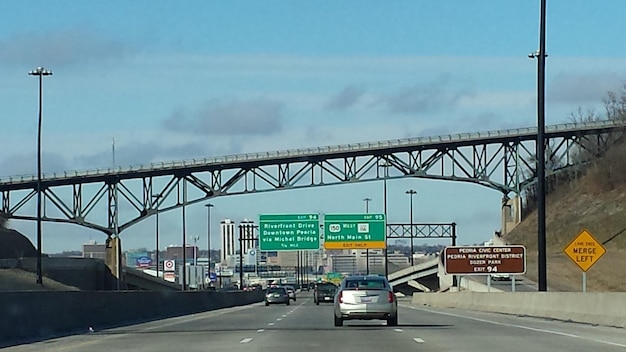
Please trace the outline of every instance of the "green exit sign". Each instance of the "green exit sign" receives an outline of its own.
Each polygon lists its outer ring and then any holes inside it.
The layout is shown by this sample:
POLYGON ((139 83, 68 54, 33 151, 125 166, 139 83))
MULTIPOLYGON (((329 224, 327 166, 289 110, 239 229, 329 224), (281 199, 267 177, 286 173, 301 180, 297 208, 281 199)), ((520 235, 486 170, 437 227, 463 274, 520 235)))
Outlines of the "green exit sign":
POLYGON ((318 214, 261 214, 259 221, 259 243, 261 251, 301 250, 318 250, 320 246, 320 227, 318 214))
POLYGON ((325 214, 324 219, 325 240, 324 245, 324 249, 382 249, 386 248, 386 220, 384 214, 367 214, 325 214))

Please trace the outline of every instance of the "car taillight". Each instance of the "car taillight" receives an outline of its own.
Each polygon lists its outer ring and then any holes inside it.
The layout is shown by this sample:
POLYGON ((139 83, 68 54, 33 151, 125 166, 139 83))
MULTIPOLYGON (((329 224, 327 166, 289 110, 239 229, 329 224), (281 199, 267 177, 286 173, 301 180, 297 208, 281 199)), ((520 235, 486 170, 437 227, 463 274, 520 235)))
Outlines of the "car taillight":
POLYGON ((390 291, 388 294, 388 301, 389 303, 393 303, 394 301, 395 296, 393 292, 390 291))
POLYGON ((343 293, 344 292, 340 291, 338 297, 338 301, 339 303, 343 303, 343 299, 342 295, 343 293))

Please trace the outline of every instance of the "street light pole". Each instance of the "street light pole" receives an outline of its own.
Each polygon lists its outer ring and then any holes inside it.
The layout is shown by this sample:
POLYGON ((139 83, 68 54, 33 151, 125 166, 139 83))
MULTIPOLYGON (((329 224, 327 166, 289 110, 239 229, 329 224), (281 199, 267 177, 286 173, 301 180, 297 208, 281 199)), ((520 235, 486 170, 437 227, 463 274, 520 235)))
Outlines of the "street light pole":
POLYGON ((208 267, 209 277, 210 279, 211 267, 211 208, 215 206, 214 205, 210 203, 204 204, 207 208, 208 217, 207 220, 207 228, 208 256, 207 254, 208 260, 208 267))
POLYGON ((156 199, 156 208, 155 206, 156 214, 156 257, 155 255, 156 263, 156 275, 158 279, 159 277, 159 213, 158 209, 159 205, 159 200, 161 197, 161 195, 152 195, 152 197, 156 199))
POLYGON ((243 234, 244 228, 242 224, 239 224, 239 289, 243 291, 243 282, 244 278, 243 271, 243 234))
MULTIPOLYGON (((369 249, 366 249, 366 275, 369 275, 369 249)), ((372 199, 367 197, 363 199, 365 202, 365 212, 368 213, 369 213, 369 202, 373 200, 372 199)))
POLYGON ((531 53, 528 57, 538 59, 537 100, 537 130, 536 149, 537 161, 536 165, 537 173, 537 192, 538 240, 538 291, 547 291, 547 262, 546 239, 546 218, 545 171, 545 74, 546 44, 546 0, 540 0, 540 27, 539 50, 535 53, 531 53))
POLYGON ((42 269, 42 211, 41 190, 42 168, 41 154, 42 126, 42 113, 43 77, 46 76, 52 75, 52 72, 41 67, 39 67, 27 73, 30 75, 39 77, 39 98, 38 121, 37 152, 37 233, 37 269, 36 267, 37 274, 36 283, 43 286, 42 269))
POLYGON ((377 165, 384 168, 384 176, 383 180, 384 190, 384 204, 385 226, 385 243, 384 256, 385 264, 384 262, 385 277, 388 278, 388 261, 387 238, 387 228, 386 224, 387 220, 387 188, 388 168, 391 166, 386 161, 383 163, 377 165))
POLYGON ((414 264, 414 257, 413 236, 413 196, 417 193, 415 190, 411 189, 405 192, 405 193, 410 195, 410 248, 411 254, 410 258, 411 266, 415 265, 414 264))
POLYGON ((369 202, 373 200, 370 198, 364 198, 363 200, 365 203, 365 212, 368 213, 369 211, 369 202))

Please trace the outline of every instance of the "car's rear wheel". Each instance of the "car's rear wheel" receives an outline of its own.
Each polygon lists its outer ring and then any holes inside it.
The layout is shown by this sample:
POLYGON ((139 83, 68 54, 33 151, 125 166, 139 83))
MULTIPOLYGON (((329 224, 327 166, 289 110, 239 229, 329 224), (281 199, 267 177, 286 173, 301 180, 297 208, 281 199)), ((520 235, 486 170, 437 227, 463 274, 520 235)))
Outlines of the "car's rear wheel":
POLYGON ((316 306, 317 305, 321 304, 319 302, 319 300, 316 300, 315 304, 316 302, 316 306))
POLYGON ((269 302, 265 302, 265 306, 269 306, 269 302))
POLYGON ((286 305, 290 305, 290 301, 288 299, 286 302, 286 305))
POLYGON ((396 315, 392 317, 387 319, 387 326, 397 326, 398 324, 398 316, 396 315))
POLYGON ((343 326, 343 319, 341 318, 337 318, 339 317, 334 316, 334 326, 338 327, 343 326))

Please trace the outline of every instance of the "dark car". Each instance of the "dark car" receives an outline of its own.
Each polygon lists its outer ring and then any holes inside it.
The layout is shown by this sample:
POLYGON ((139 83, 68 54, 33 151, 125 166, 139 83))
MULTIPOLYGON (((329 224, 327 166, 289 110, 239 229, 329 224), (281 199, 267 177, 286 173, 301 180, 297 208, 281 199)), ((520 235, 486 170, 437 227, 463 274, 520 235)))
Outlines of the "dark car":
POLYGON ((335 294, 337 290, 337 286, 332 283, 319 283, 315 286, 313 295, 314 301, 317 305, 324 302, 333 303, 335 294))
POLYGON ((266 290, 265 297, 265 305, 274 304, 276 303, 290 305, 290 298, 288 294, 286 287, 274 286, 270 287, 266 290))

